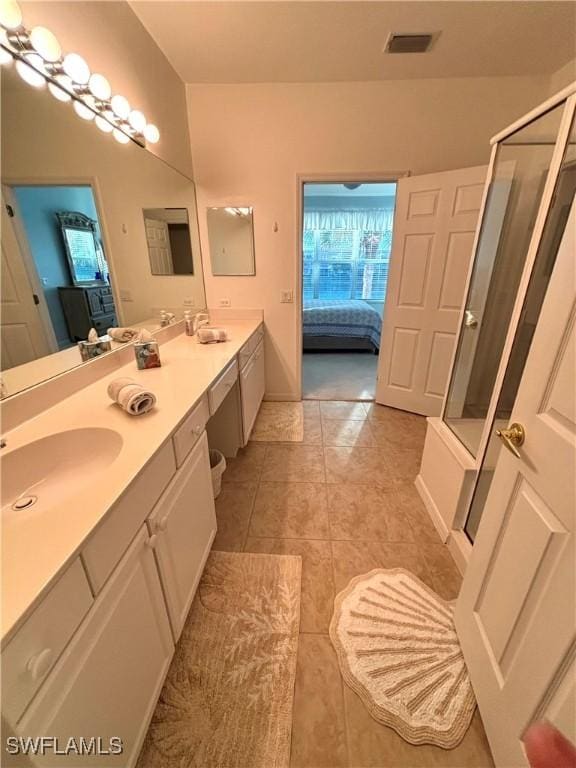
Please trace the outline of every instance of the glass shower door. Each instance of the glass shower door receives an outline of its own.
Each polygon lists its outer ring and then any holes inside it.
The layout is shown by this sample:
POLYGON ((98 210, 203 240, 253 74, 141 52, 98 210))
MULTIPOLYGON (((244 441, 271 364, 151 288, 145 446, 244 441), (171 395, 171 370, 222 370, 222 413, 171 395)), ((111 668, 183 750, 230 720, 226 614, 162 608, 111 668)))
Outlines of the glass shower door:
POLYGON ((444 413, 444 421, 473 456, 477 457, 511 316, 553 152, 564 108, 561 104, 506 138, 497 148, 466 304, 462 330, 460 335, 444 413))

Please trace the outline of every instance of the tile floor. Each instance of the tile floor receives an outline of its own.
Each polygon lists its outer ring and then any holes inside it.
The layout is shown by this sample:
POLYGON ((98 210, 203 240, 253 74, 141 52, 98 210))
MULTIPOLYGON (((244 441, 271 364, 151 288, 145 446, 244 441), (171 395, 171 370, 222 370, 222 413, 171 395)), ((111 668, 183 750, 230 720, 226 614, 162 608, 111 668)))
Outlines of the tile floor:
POLYGON ((344 588, 352 577, 378 567, 405 567, 415 573, 447 600, 455 598, 461 579, 448 550, 442 545, 413 485, 418 470, 425 432, 425 418, 368 403, 304 401, 305 427, 303 444, 251 443, 234 459, 229 460, 217 506, 218 532, 213 549, 302 555, 303 561, 301 621, 290 768, 417 768, 421 766, 484 768, 493 765, 480 718, 477 713, 462 743, 453 750, 407 744, 392 730, 373 721, 361 701, 342 681, 328 632, 335 594, 344 588))

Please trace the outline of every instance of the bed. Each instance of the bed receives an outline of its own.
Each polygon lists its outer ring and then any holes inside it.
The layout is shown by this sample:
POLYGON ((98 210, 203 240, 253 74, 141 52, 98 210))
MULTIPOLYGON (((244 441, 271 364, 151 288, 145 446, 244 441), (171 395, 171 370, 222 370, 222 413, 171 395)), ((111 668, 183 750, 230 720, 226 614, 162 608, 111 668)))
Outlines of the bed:
POLYGON ((303 347, 305 351, 318 350, 328 350, 361 349, 379 352, 381 328, 382 323, 380 315, 368 302, 360 300, 314 300, 305 300, 303 312, 303 347))

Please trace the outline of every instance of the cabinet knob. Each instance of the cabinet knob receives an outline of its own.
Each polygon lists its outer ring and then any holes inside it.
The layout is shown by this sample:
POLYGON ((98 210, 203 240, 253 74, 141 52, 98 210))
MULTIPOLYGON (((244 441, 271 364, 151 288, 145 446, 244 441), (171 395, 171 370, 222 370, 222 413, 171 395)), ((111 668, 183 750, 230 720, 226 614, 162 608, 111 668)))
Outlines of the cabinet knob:
POLYGON ((165 530, 167 529, 168 521, 168 516, 166 516, 157 522, 156 526, 156 530, 160 532, 165 530))
POLYGON ((146 546, 150 549, 155 549, 157 541, 157 537, 154 533, 146 542, 146 546))
POLYGON ((53 653, 51 648, 46 648, 41 651, 29 659, 26 666, 31 678, 35 681, 43 677, 48 671, 51 665, 53 653))

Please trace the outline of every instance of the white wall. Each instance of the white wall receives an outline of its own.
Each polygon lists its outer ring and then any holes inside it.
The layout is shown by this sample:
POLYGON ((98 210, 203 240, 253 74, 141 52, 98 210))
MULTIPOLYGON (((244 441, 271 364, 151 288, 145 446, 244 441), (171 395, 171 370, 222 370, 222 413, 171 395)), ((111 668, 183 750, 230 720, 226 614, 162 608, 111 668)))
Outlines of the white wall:
POLYGON ((127 3, 122 1, 100 2, 96 1, 52 2, 21 2, 24 24, 29 28, 38 25, 47 26, 57 37, 65 52, 76 51, 84 57, 93 71, 100 72, 107 77, 114 91, 123 94, 133 107, 142 110, 150 121, 160 127, 161 141, 149 149, 188 175, 193 175, 187 123, 185 88, 182 82, 162 52, 127 3))
POLYGON ((205 269, 208 306, 217 306, 220 299, 229 297, 233 307, 263 307, 267 329, 267 397, 280 399, 298 397, 300 383, 297 379, 297 326, 296 305, 280 303, 280 289, 296 287, 298 236, 296 228, 297 174, 409 171, 416 174, 487 163, 490 137, 544 99, 548 93, 548 78, 492 78, 303 84, 187 85, 187 92, 191 140, 197 188, 202 249, 207 254, 206 206, 254 205, 256 272, 255 277, 216 277, 205 269))

